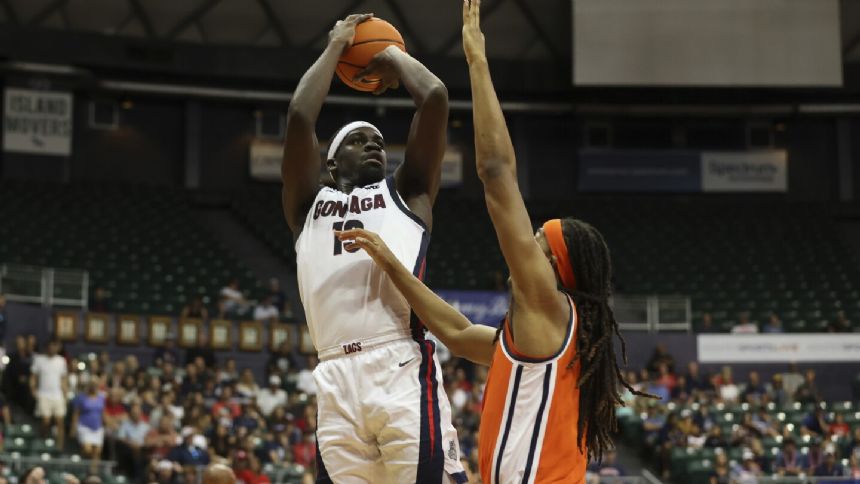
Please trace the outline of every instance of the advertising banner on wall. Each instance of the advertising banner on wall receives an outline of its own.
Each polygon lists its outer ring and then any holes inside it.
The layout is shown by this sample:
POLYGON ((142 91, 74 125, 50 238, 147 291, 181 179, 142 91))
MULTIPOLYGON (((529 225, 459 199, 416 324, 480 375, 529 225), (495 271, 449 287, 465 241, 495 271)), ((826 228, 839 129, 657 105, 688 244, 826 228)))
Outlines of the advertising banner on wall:
POLYGON ((811 362, 860 362, 860 334, 766 334, 746 335, 724 334, 702 334, 697 336, 698 360, 702 363, 730 363, 811 362))
POLYGON ((787 153, 783 150, 768 150, 766 151, 731 152, 703 152, 701 156, 702 189, 706 192, 786 192, 788 188, 787 165, 787 153))
POLYGON ((696 192, 701 191, 700 161, 698 152, 654 151, 586 150, 579 152, 579 190, 585 192, 669 192, 673 193, 696 192))
POLYGON ((264 181, 281 181, 281 167, 283 156, 283 144, 281 143, 258 139, 251 141, 249 158, 250 164, 250 174, 253 179, 264 181))
POLYGON ((443 299, 466 316, 471 322, 494 326, 498 326, 499 322, 505 317, 509 306, 509 297, 506 292, 490 291, 467 291, 445 290, 434 291, 443 299))
POLYGON ((4 151, 11 152, 67 156, 71 154, 73 99, 71 93, 65 92, 32 90, 6 87, 4 96, 3 147, 4 151))

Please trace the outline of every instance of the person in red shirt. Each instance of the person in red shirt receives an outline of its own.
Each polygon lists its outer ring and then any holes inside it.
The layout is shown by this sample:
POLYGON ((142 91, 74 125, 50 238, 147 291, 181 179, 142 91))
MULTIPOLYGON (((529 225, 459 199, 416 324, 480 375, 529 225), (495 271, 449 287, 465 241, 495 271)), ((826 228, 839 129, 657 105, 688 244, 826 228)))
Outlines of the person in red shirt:
POLYGON ((272 481, 266 475, 260 472, 261 466, 259 460, 251 453, 239 449, 234 456, 234 469, 237 481, 241 481, 245 484, 268 484, 272 481))
POLYGON ((109 434, 113 435, 119 428, 123 420, 128 419, 128 413, 126 407, 122 402, 123 388, 115 387, 110 390, 105 406, 104 413, 104 419, 105 427, 109 434))
POLYGON ((316 444, 313 432, 304 432, 304 437, 303 441, 293 445, 294 463, 307 467, 311 466, 315 462, 316 456, 316 444))
POLYGON ((228 412, 231 419, 237 418, 241 413, 241 408, 239 404, 232 400, 233 396, 233 388, 229 385, 225 385, 222 390, 218 400, 212 406, 212 415, 217 418, 222 416, 222 409, 227 409, 228 412))
POLYGON ((842 414, 836 413, 834 422, 830 424, 828 429, 830 434, 835 435, 839 437, 845 437, 849 435, 851 431, 851 427, 846 423, 842 414))

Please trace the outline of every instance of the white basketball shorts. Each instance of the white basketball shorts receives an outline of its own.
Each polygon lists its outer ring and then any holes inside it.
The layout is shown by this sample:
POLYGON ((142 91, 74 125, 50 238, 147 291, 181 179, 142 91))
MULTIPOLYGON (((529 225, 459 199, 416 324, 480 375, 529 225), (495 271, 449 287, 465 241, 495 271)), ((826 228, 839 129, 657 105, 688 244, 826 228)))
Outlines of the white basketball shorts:
POLYGON ((321 354, 321 361, 313 373, 318 389, 318 427, 317 431, 318 455, 318 483, 352 484, 365 483, 466 483, 466 476, 461 464, 458 438, 451 421, 451 409, 443 386, 441 370, 435 355, 434 342, 407 338, 375 345, 370 342, 346 345, 341 355, 321 354))

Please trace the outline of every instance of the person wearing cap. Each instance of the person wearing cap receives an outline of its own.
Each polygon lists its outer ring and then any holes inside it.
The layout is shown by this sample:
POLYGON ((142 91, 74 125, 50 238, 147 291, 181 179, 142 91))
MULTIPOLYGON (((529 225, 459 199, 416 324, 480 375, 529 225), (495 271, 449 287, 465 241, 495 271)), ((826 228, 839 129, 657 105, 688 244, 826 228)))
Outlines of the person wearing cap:
POLYGON ((204 466, 210 464, 210 457, 206 448, 206 440, 202 436, 198 435, 193 427, 184 427, 181 432, 182 442, 171 450, 166 457, 171 461, 175 462, 182 466, 204 466))
POLYGON ((259 390, 256 396, 257 405, 264 417, 269 418, 276 407, 286 405, 288 397, 286 392, 281 387, 281 378, 277 375, 272 374, 268 380, 268 386, 259 390))
POLYGON ((348 123, 334 133, 322 160, 315 130, 318 118, 342 54, 351 46, 357 25, 372 19, 372 14, 358 14, 335 23, 324 51, 299 81, 288 109, 282 170, 283 211, 294 238, 297 260, 297 277, 310 337, 321 363, 314 372, 317 392, 320 481, 354 479, 382 482, 414 482, 417 476, 428 482, 441 482, 444 475, 462 481, 465 477, 459 458, 459 440, 453 425, 434 345, 424 337, 425 330, 385 273, 376 269, 368 256, 343 245, 336 232, 362 226, 381 234, 391 244, 400 260, 422 277, 433 223, 433 207, 441 185, 442 161, 447 149, 448 93, 442 81, 403 49, 392 45, 377 54, 354 78, 378 80, 375 95, 402 84, 414 102, 415 109, 401 163, 396 168, 390 160, 382 130, 364 119, 348 123), (327 170, 325 180, 320 179, 321 165, 327 170))

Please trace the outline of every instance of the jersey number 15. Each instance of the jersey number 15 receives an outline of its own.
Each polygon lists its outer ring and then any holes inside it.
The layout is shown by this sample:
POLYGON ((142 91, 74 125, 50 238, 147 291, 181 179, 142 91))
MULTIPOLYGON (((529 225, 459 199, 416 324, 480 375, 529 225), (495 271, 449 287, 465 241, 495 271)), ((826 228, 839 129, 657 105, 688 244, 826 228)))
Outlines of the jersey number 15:
MULTIPOLYGON (((358 220, 351 220, 344 222, 337 222, 333 224, 333 231, 340 231, 356 229, 363 229, 364 227, 363 223, 358 220)), ((341 240, 335 236, 334 239, 334 255, 342 255, 344 248, 341 240)), ((352 253, 357 252, 360 248, 356 247, 351 249, 345 249, 347 252, 352 253)))

